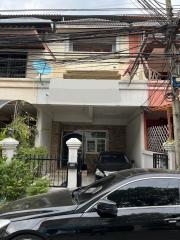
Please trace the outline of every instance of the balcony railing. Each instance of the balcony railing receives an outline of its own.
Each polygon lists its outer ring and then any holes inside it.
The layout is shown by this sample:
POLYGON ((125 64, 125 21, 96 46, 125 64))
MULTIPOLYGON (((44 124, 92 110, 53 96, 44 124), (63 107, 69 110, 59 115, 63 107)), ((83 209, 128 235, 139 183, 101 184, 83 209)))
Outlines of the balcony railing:
POLYGON ((145 60, 143 60, 143 64, 144 70, 145 75, 148 80, 153 81, 161 80, 164 76, 155 70, 149 67, 148 62, 145 60))

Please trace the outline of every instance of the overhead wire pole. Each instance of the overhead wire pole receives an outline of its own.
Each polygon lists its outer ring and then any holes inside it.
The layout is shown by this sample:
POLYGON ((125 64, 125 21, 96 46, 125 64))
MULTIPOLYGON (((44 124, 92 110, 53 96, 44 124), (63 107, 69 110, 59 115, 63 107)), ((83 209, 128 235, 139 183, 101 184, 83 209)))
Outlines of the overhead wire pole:
POLYGON ((169 76, 172 88, 173 97, 172 102, 173 114, 174 134, 175 146, 176 164, 176 168, 180 170, 180 109, 179 92, 178 85, 175 85, 173 79, 175 79, 180 76, 178 76, 177 65, 177 56, 176 39, 178 24, 174 18, 173 17, 173 10, 171 0, 166 0, 166 10, 168 23, 167 32, 167 39, 169 39, 167 46, 166 52, 168 53, 170 58, 169 65, 169 76))

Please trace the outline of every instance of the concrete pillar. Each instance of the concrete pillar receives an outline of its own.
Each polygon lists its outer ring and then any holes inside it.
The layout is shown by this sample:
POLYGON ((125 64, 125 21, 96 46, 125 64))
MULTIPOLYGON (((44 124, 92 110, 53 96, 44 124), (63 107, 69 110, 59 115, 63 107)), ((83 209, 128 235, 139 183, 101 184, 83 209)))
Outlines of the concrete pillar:
POLYGON ((134 160, 135 162, 134 164, 136 168, 144 168, 146 164, 146 160, 147 161, 144 154, 143 155, 144 149, 144 114, 140 112, 142 111, 139 108, 139 116, 137 111, 134 115, 133 113, 131 117, 129 120, 126 133, 127 143, 127 154, 130 160, 134 160))
POLYGON ((176 164, 175 153, 175 146, 174 141, 170 142, 165 142, 163 145, 164 149, 168 152, 168 169, 173 170, 177 169, 176 168, 176 164))
POLYGON ((47 148, 49 153, 50 153, 51 147, 51 141, 52 123, 52 118, 51 114, 46 111, 46 112, 40 109, 41 110, 38 110, 37 120, 38 118, 37 124, 37 128, 38 132, 36 136, 35 142, 35 146, 38 147, 45 147, 47 148))
POLYGON ((19 144, 19 141, 18 141, 13 138, 10 137, 6 138, 1 141, 0 140, 0 145, 2 149, 2 155, 3 157, 7 157, 7 162, 9 163, 15 154, 16 153, 16 149, 19 144))
POLYGON ((76 138, 70 138, 66 143, 68 147, 69 151, 68 158, 68 188, 73 188, 77 187, 77 173, 78 155, 78 150, 80 147, 82 143, 76 138))

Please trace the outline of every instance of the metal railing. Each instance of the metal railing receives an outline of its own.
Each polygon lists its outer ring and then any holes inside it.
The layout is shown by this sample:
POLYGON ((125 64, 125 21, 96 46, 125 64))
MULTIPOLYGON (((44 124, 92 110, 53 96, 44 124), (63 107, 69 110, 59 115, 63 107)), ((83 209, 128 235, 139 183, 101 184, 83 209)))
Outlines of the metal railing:
POLYGON ((168 169, 168 156, 167 154, 163 154, 153 153, 153 168, 159 168, 168 169))
POLYGON ((18 158, 26 162, 29 168, 29 169, 33 174, 34 179, 38 177, 47 177, 48 180, 49 178, 49 186, 52 187, 67 187, 67 176, 68 178, 67 170, 67 166, 65 166, 62 168, 59 167, 62 165, 62 162, 60 158, 53 156, 42 156, 26 155, 28 156, 18 157, 18 158))

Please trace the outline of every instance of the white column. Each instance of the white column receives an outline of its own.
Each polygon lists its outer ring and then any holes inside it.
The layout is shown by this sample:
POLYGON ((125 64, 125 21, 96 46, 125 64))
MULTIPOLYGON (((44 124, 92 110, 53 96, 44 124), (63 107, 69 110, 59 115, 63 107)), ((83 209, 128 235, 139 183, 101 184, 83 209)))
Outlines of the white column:
POLYGON ((69 151, 68 160, 68 188, 73 188, 77 187, 77 172, 78 154, 78 150, 80 147, 82 143, 76 138, 70 138, 66 143, 68 147, 69 151))
POLYGON ((120 40, 121 40, 120 36, 117 36, 116 39, 116 44, 115 49, 112 49, 117 52, 120 51, 120 40))
POLYGON ((52 117, 50 112, 49 114, 47 110, 46 112, 40 109, 39 111, 38 109, 38 114, 37 118, 38 118, 37 124, 37 128, 38 132, 36 136, 35 142, 35 146, 38 147, 42 146, 47 148, 49 153, 50 153, 51 145, 51 140, 52 122, 52 117))
POLYGON ((176 164, 175 151, 175 146, 174 141, 172 142, 165 142, 163 145, 164 149, 168 152, 168 169, 173 170, 177 169, 176 168, 176 164))
POLYGON ((0 145, 2 149, 2 155, 3 157, 7 157, 7 162, 9 163, 15 154, 16 153, 16 149, 19 144, 19 141, 18 141, 13 138, 10 137, 6 138, 1 141, 0 140, 0 145))

